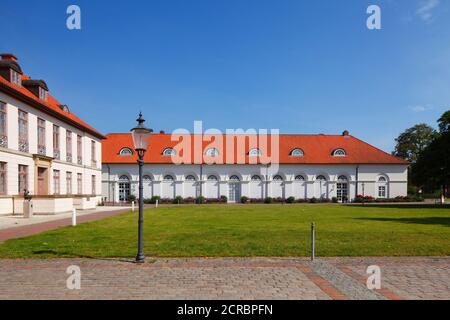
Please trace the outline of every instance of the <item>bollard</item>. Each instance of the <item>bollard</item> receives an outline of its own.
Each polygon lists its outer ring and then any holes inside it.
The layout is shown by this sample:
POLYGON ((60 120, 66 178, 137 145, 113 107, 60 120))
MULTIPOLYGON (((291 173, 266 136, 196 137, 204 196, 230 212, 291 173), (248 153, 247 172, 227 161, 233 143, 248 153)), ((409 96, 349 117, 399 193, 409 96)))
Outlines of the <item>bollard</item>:
POLYGON ((159 203, 158 199, 156 199, 155 206, 157 209, 158 207, 158 203, 159 203))
POLYGON ((77 225, 76 216, 76 208, 73 208, 72 213, 72 226, 76 226, 77 225))
POLYGON ((315 226, 313 222, 311 225, 311 261, 314 261, 315 259, 315 226))
POLYGON ((135 210, 135 201, 132 201, 132 212, 136 211, 135 210))

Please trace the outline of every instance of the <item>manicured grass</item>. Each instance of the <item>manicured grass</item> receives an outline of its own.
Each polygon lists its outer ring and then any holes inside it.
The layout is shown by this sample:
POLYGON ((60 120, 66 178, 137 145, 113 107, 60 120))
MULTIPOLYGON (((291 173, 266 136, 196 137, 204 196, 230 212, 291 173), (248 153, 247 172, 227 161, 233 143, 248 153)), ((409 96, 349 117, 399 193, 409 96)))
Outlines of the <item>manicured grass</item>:
MULTIPOLYGON (((256 256, 308 256, 310 252, 310 224, 313 220, 316 224, 316 255, 322 256, 415 256, 450 255, 450 209, 403 206, 354 206, 332 205, 266 205, 224 206, 166 207, 145 210, 145 255, 150 256, 175 257, 256 256)), ((137 244, 137 213, 129 213, 94 222, 82 224, 76 227, 68 227, 21 239, 10 240, 0 244, 0 258, 87 257, 135 257, 137 244)))

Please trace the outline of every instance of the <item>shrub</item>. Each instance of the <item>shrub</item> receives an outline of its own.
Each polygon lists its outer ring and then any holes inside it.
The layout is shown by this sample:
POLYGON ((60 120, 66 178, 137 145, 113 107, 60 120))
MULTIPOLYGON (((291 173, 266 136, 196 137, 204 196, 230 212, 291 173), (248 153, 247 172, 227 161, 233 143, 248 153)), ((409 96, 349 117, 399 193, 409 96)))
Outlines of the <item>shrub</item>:
POLYGON ((190 197, 188 197, 184 199, 183 202, 185 203, 194 204, 196 202, 196 198, 190 197))
POLYGON ((178 196, 173 200, 173 204, 183 204, 184 202, 184 201, 183 197, 179 196, 178 196))
POLYGON ((298 199, 297 198, 296 203, 307 203, 308 201, 308 199, 298 199))
POLYGON ((153 204, 155 204, 158 199, 159 204, 160 202, 161 204, 161 200, 160 196, 153 196, 152 198, 148 199, 144 199, 144 203, 153 204))
POLYGON ((273 198, 269 197, 267 197, 266 199, 265 197, 264 203, 269 204, 273 203, 273 198))
POLYGON ((131 202, 136 201, 136 196, 134 195, 129 195, 128 197, 128 201, 131 202))
POLYGON ((338 203, 338 198, 337 197, 333 197, 332 200, 333 203, 338 203))
POLYGON ((262 199, 253 198, 249 199, 249 202, 253 204, 256 204, 260 203, 260 204, 265 202, 265 199, 262 199))
POLYGON ((318 201, 318 199, 314 197, 310 199, 309 202, 312 203, 317 203, 318 201))
POLYGON ((245 196, 242 196, 240 200, 240 201, 242 204, 246 204, 249 200, 249 198, 245 196))
POLYGON ((295 203, 295 198, 294 197, 290 197, 286 199, 286 203, 290 203, 289 204, 295 203))
POLYGON ((221 196, 220 197, 220 202, 223 203, 227 203, 228 201, 228 200, 227 196, 223 195, 221 196))
POLYGON ((204 204, 206 200, 205 197, 201 196, 199 196, 198 198, 197 196, 196 203, 199 204, 204 204))

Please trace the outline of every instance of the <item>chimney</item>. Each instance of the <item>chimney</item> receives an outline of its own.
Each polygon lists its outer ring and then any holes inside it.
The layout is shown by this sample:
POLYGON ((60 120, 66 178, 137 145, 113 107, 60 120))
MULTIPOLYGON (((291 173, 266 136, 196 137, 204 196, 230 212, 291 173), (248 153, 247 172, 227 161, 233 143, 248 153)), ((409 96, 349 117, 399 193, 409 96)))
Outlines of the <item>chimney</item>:
POLYGON ((165 131, 164 130, 160 130, 160 134, 165 134, 165 131))
POLYGON ((0 54, 1 60, 6 60, 15 61, 15 62, 17 61, 17 57, 15 55, 7 53, 2 53, 4 54, 0 54))
POLYGON ((346 137, 349 136, 349 132, 350 131, 346 130, 342 133, 342 136, 346 137))

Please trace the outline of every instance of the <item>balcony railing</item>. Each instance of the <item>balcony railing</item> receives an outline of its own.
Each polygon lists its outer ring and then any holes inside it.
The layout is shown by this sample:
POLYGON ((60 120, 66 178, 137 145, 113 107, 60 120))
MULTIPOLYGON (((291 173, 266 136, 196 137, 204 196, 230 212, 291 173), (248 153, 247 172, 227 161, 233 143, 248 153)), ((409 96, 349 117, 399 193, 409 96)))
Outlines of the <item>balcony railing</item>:
POLYGON ((28 141, 24 140, 19 140, 19 151, 23 152, 27 152, 28 154, 29 150, 29 146, 28 141))
POLYGON ((0 135, 0 147, 7 148, 8 146, 8 139, 6 135, 0 135))
POLYGON ((83 157, 79 156, 77 158, 77 163, 78 165, 82 165, 82 158, 83 157))
POLYGON ((41 155, 45 156, 46 154, 46 147, 44 146, 38 146, 38 154, 41 155))
POLYGON ((67 153, 66 156, 66 161, 68 162, 72 162, 73 160, 72 154, 71 153, 67 153))
POLYGON ((53 155, 54 159, 55 159, 59 160, 60 158, 60 150, 56 149, 53 150, 53 155))
POLYGON ((97 161, 93 159, 91 161, 91 166, 93 167, 97 167, 97 161))

